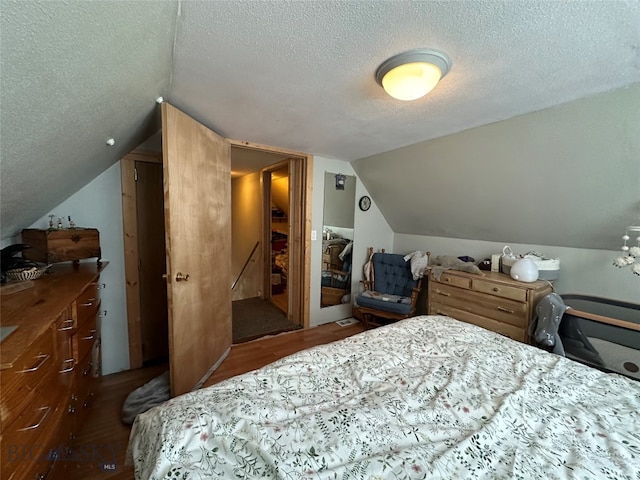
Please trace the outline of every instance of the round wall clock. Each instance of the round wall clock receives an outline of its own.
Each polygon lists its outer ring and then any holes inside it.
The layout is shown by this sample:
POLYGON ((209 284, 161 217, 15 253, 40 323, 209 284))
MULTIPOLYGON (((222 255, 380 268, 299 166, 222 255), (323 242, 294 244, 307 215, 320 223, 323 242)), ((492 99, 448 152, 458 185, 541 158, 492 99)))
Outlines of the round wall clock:
POLYGON ((366 211, 370 208, 371 204, 371 200, 369 196, 362 196, 359 201, 359 207, 362 211, 366 211))

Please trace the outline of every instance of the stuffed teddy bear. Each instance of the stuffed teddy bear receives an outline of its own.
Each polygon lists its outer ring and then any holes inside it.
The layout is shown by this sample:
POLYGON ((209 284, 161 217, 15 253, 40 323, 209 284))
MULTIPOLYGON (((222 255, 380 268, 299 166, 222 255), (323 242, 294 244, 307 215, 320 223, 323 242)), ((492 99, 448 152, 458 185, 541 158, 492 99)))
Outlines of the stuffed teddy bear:
POLYGON ((403 257, 405 262, 410 261, 410 267, 412 274, 413 280, 417 280, 423 277, 429 265, 430 252, 415 251, 403 257))
POLYGON ((452 269, 477 274, 483 276, 485 275, 473 262, 465 262, 454 256, 448 256, 438 256, 434 259, 432 269, 434 273, 434 277, 439 281, 442 272, 448 269, 452 269))

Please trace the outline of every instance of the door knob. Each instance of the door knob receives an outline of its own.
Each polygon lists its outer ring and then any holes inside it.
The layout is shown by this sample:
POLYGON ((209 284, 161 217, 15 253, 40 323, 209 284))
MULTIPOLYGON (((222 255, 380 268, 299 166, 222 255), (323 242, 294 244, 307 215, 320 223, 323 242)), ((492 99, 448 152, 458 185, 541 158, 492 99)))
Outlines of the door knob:
POLYGON ((177 282, 184 281, 188 281, 189 279, 189 274, 183 274, 180 272, 179 271, 176 275, 175 279, 177 282))
MULTIPOLYGON (((180 272, 179 271, 176 275, 175 280, 179 282, 180 281, 188 281, 190 277, 189 274, 183 274, 180 272)), ((162 278, 165 279, 165 280, 170 278, 168 274, 162 274, 162 278)))

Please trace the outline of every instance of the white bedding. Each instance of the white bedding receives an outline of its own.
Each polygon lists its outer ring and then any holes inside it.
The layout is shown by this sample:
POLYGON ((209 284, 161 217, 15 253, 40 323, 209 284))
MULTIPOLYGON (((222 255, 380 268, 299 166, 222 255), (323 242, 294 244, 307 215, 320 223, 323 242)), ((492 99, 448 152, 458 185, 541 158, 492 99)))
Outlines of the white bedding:
POLYGON ((139 479, 281 478, 286 479, 476 479, 591 478, 640 479, 640 383, 617 375, 610 375, 456 320, 439 316, 421 316, 369 331, 342 341, 300 352, 256 371, 174 399, 139 416, 133 426, 127 455, 139 479))

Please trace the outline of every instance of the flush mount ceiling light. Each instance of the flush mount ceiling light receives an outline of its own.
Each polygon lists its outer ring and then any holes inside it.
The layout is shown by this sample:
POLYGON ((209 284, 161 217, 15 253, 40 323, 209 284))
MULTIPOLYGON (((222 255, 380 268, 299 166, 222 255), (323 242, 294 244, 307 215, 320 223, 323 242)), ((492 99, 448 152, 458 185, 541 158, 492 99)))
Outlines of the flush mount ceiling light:
POLYGON ((418 99, 430 92, 448 72, 451 66, 451 61, 447 55, 441 52, 428 49, 416 49, 393 56, 381 64, 378 68, 375 75, 377 83, 381 85, 389 95, 399 100, 408 101, 418 99))

